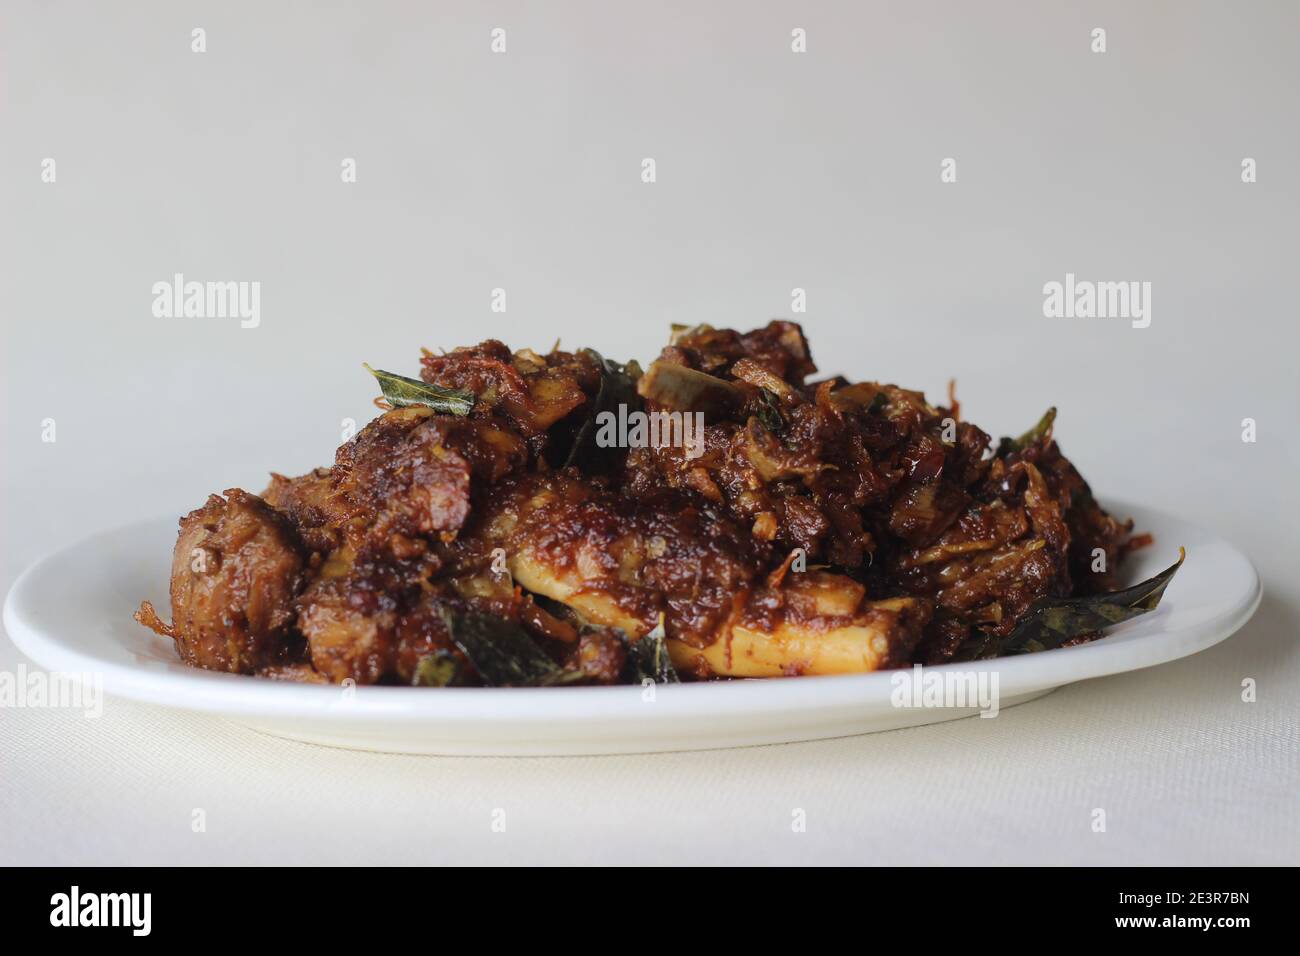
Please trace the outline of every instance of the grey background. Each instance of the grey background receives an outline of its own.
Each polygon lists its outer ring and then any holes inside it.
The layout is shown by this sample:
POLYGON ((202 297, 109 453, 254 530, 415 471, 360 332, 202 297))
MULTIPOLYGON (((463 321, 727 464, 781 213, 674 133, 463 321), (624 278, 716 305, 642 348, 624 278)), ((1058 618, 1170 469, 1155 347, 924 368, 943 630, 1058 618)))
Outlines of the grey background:
MULTIPOLYGON (((1155 670, 1072 687, 1001 717, 843 741, 713 754, 558 761, 427 760, 338 753, 275 741, 214 721, 119 704, 93 724, 59 712, 0 711, 0 859, 79 862, 326 860, 1298 862, 1294 809, 1299 728, 1296 559, 1296 255, 1300 5, 1292 3, 356 3, 4 3, 0 5, 0 284, 4 379, 0 585, 43 553, 100 528, 196 507, 209 492, 330 462, 344 417, 368 420, 374 388, 359 363, 413 372, 419 351, 500 337, 513 346, 590 345, 613 357, 653 357, 674 321, 750 327, 790 313, 790 289, 807 289, 805 327, 822 370, 896 382, 939 395, 954 376, 965 415, 996 435, 1021 431, 1055 403, 1061 444, 1101 494, 1155 505, 1205 524, 1243 547, 1265 576, 1266 602, 1249 627, 1219 649, 1155 670), (177 272, 191 279, 261 281, 261 327, 244 331, 235 319, 154 319, 151 286, 177 272), (1151 281, 1153 322, 1042 318, 1042 286, 1070 271, 1089 279, 1151 281), (525 801, 528 824, 493 846, 477 821, 500 792, 525 801), (1088 831, 1088 810, 1111 804, 1124 822, 1100 840, 1088 831), (354 841, 324 843, 296 820, 303 807, 354 841), (225 822, 197 840, 188 829, 194 805, 225 822), (790 806, 810 807, 808 839, 790 840, 790 806), (1238 701, 1241 677, 1260 679, 1259 703, 1238 701), (489 29, 507 29, 508 53, 489 53, 489 29), (1091 28, 1108 30, 1108 53, 1089 52, 1091 28), (508 289, 508 313, 488 310, 493 287, 508 289), (808 53, 790 52, 791 28, 807 29, 808 53), (939 183, 942 158, 957 159, 958 182, 939 183), (1258 160, 1258 183, 1240 182, 1244 156, 1258 160), (358 183, 340 182, 342 158, 357 159, 358 183), (1242 418, 1258 420, 1258 443, 1240 441, 1242 418), (57 160, 57 184, 40 182, 42 158, 57 160), (43 418, 57 419, 58 443, 40 442, 43 418), (207 53, 190 52, 193 27, 207 29, 207 53), (658 182, 639 181, 645 156, 657 159, 658 182)), ((13 669, 19 652, 2 641, 0 666, 13 669)))

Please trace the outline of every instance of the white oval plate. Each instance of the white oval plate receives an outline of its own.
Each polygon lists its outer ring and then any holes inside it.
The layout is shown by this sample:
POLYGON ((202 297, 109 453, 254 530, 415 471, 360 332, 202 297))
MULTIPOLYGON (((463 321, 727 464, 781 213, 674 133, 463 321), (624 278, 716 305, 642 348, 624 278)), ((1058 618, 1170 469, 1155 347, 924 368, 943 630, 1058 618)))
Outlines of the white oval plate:
MULTIPOLYGON (((640 686, 525 689, 310 686, 206 671, 182 665, 169 642, 135 623, 130 615, 146 597, 163 610, 178 520, 169 517, 99 534, 36 563, 15 582, 4 605, 4 625, 17 646, 46 670, 101 679, 106 694, 182 709, 212 713, 272 735, 332 746, 417 754, 520 755, 626 753, 731 747, 847 736, 971 716, 984 707, 895 706, 898 699, 924 700, 899 686, 901 672, 684 684, 656 687, 652 696, 640 686)), ((1129 580, 1140 580, 1171 564, 1182 544, 1188 556, 1157 610, 1113 629, 1105 638, 1085 645, 971 664, 925 668, 926 674, 983 673, 987 692, 995 676, 1000 709, 1038 697, 1065 683, 1143 668, 1193 654, 1225 639, 1249 620, 1262 597, 1258 576, 1246 556, 1205 530, 1151 510, 1118 504, 1110 511, 1135 517, 1138 528, 1155 534, 1157 546, 1138 552, 1126 569, 1129 580)))

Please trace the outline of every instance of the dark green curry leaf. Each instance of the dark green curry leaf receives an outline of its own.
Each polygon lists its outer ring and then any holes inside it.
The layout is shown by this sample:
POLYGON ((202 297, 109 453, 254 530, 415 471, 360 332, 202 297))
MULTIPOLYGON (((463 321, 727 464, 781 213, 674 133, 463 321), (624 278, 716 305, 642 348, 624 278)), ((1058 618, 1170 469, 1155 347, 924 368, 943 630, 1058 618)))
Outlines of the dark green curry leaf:
POLYGON ((442 687, 451 686, 457 682, 460 676, 460 663, 454 655, 443 650, 421 657, 416 667, 412 682, 413 686, 430 687, 442 687))
POLYGON ((662 614, 658 625, 650 632, 634 642, 629 642, 627 663, 625 668, 629 681, 639 684, 648 679, 658 683, 681 683, 669 656, 666 644, 666 634, 662 614))
POLYGON ((454 612, 444 608, 443 616, 452 640, 474 666, 485 683, 490 686, 545 686, 580 678, 582 674, 564 670, 547 655, 518 623, 493 615, 466 611, 454 612))
POLYGON ((637 381, 641 375, 640 365, 634 361, 624 365, 605 359, 595 350, 586 349, 582 351, 597 364, 601 374, 601 380, 595 399, 587 404, 583 421, 574 434, 572 442, 562 460, 563 466, 578 465, 586 474, 607 471, 617 456, 617 449, 599 447, 597 442, 598 426, 597 417, 606 412, 618 416, 620 404, 626 407, 628 413, 639 409, 641 404, 637 391, 637 381))
POLYGON ((785 422, 780 410, 780 399, 771 391, 765 388, 760 390, 760 402, 757 417, 767 430, 778 435, 785 427, 785 422))
POLYGON ((456 389, 449 389, 382 370, 377 370, 364 363, 364 367, 376 378, 386 401, 395 408, 414 406, 425 406, 441 412, 459 416, 467 416, 474 405, 475 397, 472 392, 456 389))
POLYGON ((1056 407, 1048 409, 1034 427, 1017 438, 1002 437, 997 450, 997 457, 1004 457, 1010 453, 1024 450, 1032 444, 1047 437, 1051 432, 1057 412, 1056 407))

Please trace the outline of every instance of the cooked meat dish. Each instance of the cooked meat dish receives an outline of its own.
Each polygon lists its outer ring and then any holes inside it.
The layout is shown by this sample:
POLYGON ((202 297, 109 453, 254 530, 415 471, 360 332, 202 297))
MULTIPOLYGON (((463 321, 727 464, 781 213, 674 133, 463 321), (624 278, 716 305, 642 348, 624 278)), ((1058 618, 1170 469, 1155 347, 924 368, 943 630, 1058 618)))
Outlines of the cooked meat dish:
POLYGON ((648 367, 610 362, 592 350, 512 351, 499 340, 422 357, 420 380, 375 371, 387 409, 337 450, 333 466, 293 478, 275 474, 260 495, 231 488, 182 518, 172 565, 170 625, 145 601, 135 619, 173 640, 182 661, 208 669, 290 680, 431 686, 602 684, 666 680, 840 674, 989 657, 1089 641, 1103 627, 1154 607, 1174 570, 1122 591, 1117 574, 1126 553, 1149 540, 1103 510, 1054 439, 1054 409, 1023 437, 998 442, 962 416, 950 389, 947 408, 899 386, 817 375, 802 328, 775 321, 746 333, 703 326, 674 329, 670 343, 648 367))

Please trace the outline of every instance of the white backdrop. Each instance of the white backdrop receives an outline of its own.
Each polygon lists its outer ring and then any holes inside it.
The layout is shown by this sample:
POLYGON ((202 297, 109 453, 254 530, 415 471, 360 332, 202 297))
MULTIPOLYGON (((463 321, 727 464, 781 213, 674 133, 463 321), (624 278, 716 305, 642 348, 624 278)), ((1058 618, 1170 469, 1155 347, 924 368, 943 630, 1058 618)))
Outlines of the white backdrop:
MULTIPOLYGON (((0 862, 1020 862, 1065 863, 1300 862, 1297 531, 1296 224, 1300 219, 1300 6, 1292 3, 466 3, 2 3, 0 15, 3 112, 0 134, 0 308, 4 349, 2 586, 38 555, 100 528, 195 508, 209 492, 330 462, 344 417, 369 418, 374 387, 359 363, 413 372, 419 350, 501 337, 513 346, 590 345, 614 358, 654 356, 673 321, 751 327, 779 315, 803 321, 822 371, 893 381, 938 395, 955 376, 964 414, 996 435, 1021 431, 1055 403, 1061 444, 1101 494, 1149 503, 1205 524, 1244 548, 1264 575, 1265 601, 1253 623, 1222 646, 1173 665, 1067 688, 1000 716, 831 742, 697 754, 557 760, 432 759, 334 751, 270 739, 218 721, 112 701, 99 721, 53 710, 0 710, 0 862), (1152 323, 1042 317, 1042 285, 1065 277, 1152 282, 1152 323), (261 282, 261 321, 154 318, 151 285, 180 271, 192 279, 261 282), (489 831, 494 807, 510 810, 508 833, 489 831), (806 289, 807 314, 791 316, 791 289, 806 289), (1094 807, 1107 808, 1108 833, 1091 832, 1094 807), (1258 701, 1241 702, 1242 678, 1258 680, 1258 701), (507 313, 489 310, 492 289, 507 290, 507 313), (807 811, 807 833, 791 833, 792 808, 807 811), (192 809, 207 811, 207 833, 191 832, 192 809), (939 181, 944 158, 956 159, 957 182, 939 181), (1242 183, 1243 158, 1257 161, 1258 182, 1242 183), (1106 29, 1107 52, 1091 52, 1093 28, 1106 29), (1241 441, 1242 419, 1257 421, 1258 441, 1241 441), (791 52, 793 29, 806 30, 807 53, 791 52), (495 27, 506 30, 506 53, 490 52, 495 27), (192 52, 193 29, 206 30, 206 53, 192 52), (41 441, 44 419, 56 420, 57 442, 41 441), (641 182, 645 157, 656 160, 656 182, 641 182)), ((0 669, 14 670, 21 655, 2 640, 0 669)))

